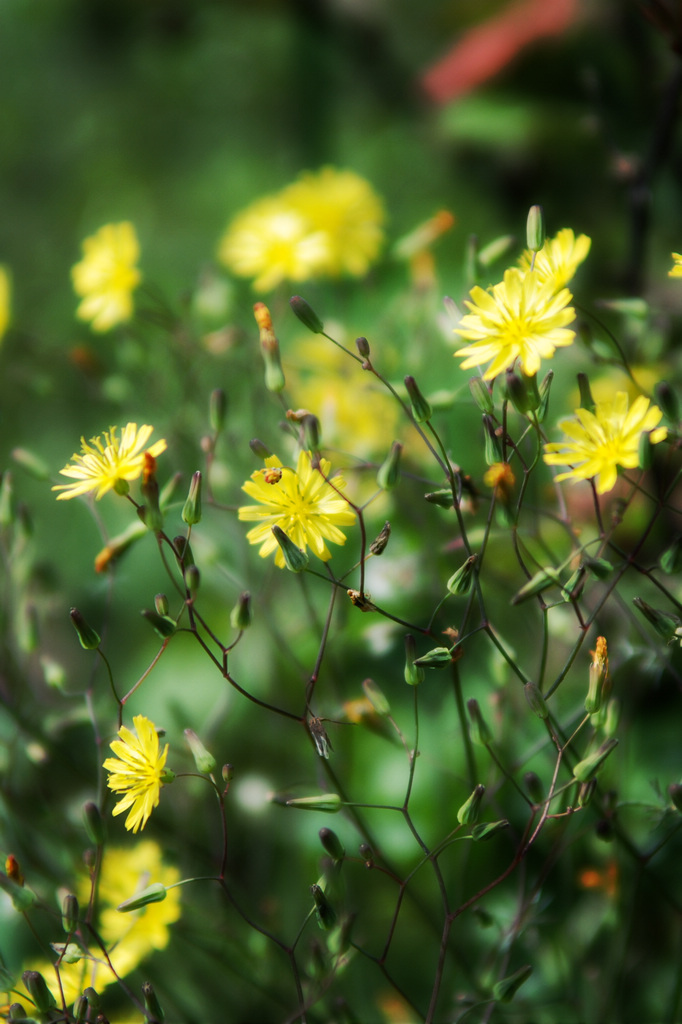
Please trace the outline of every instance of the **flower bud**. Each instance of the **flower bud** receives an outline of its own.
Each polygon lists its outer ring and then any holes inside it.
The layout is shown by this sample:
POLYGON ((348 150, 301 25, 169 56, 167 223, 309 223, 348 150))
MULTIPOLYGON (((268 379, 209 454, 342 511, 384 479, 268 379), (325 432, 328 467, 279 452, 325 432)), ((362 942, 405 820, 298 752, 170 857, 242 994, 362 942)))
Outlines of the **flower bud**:
POLYGON ((384 552, 388 544, 390 538, 391 528, 390 523, 386 521, 380 532, 375 539, 370 543, 369 550, 372 555, 379 556, 384 552))
POLYGON ((154 601, 156 612, 160 615, 167 616, 169 611, 169 602, 167 596, 161 592, 155 595, 154 601))
POLYGON ((183 535, 178 535, 173 540, 173 548, 180 568, 183 569, 194 564, 194 556, 189 542, 187 537, 183 535))
POLYGON ((448 667, 452 662, 452 650, 444 647, 436 647, 414 661, 416 667, 438 669, 448 667))
POLYGON ((193 730, 189 729, 184 729, 184 735, 192 753, 195 763, 197 769, 200 773, 208 775, 214 771, 216 767, 216 763, 215 759, 206 748, 193 730))
POLYGON ((230 623, 233 629, 243 631, 250 627, 252 621, 251 602, 251 597, 250 592, 246 591, 241 593, 237 602, 233 608, 230 615, 230 623))
POLYGON ((682 536, 677 534, 672 543, 661 556, 660 561, 661 568, 668 575, 672 575, 678 572, 682 569, 682 536))
POLYGON ((522 587, 517 592, 511 599, 511 604, 515 605, 519 604, 528 599, 539 594, 550 587, 560 585, 560 576, 558 571, 551 567, 547 567, 540 570, 522 587))
POLYGON ((539 423, 543 422, 546 417, 548 411, 549 405, 550 390, 554 374, 554 370, 549 370, 543 379, 538 389, 540 398, 539 405, 536 412, 536 417, 539 423))
POLYGON ((327 813, 337 813, 341 808, 342 804, 341 797, 335 793, 327 793, 313 796, 288 798, 284 802, 285 806, 324 812, 327 813))
POLYGON ((166 899, 167 891, 166 887, 161 883, 157 882, 150 885, 127 900, 118 905, 116 909, 122 913, 128 913, 142 908, 150 904, 164 901, 166 899))
POLYGON ((588 692, 585 702, 585 709, 590 715, 598 712, 601 706, 603 690, 607 682, 608 676, 608 665, 607 642, 604 637, 598 637, 596 643, 596 650, 592 654, 592 662, 590 666, 588 692))
POLYGON ((544 793, 541 781, 537 773, 530 771, 524 774, 524 783, 529 795, 535 804, 540 804, 544 798, 544 793))
POLYGON ((578 372, 577 377, 579 389, 580 401, 580 407, 592 411, 595 409, 595 403, 591 391, 589 380, 586 374, 578 372))
POLYGON ((370 346, 366 337, 362 336, 356 338, 355 342, 358 353, 365 360, 369 360, 370 356, 370 346))
POLYGON ((602 766, 606 759, 618 744, 618 739, 612 738, 605 741, 596 752, 577 763, 573 769, 573 774, 575 779, 580 782, 587 782, 594 777, 602 766))
POLYGON ((394 441, 386 458, 380 467, 377 473, 377 484, 381 489, 389 490, 395 487, 398 483, 400 479, 400 460, 403 447, 402 443, 398 441, 394 441))
POLYGON ((612 572, 614 568, 611 562, 603 558, 594 558, 584 554, 582 560, 582 564, 591 574, 595 579, 602 580, 607 579, 612 572))
POLYGON ((289 303, 293 312, 300 322, 314 334, 324 334, 324 326, 322 321, 305 299, 300 296, 296 295, 290 298, 289 303))
POLYGON ((679 401, 676 393, 671 387, 667 381, 659 381, 654 388, 654 394, 656 399, 656 403, 666 416, 672 423, 677 424, 680 418, 679 401))
POLYGON ((430 503, 443 508, 449 509, 453 507, 453 494, 451 488, 445 488, 424 494, 425 499, 430 503))
POLYGON ((90 1009, 97 1013, 101 1010, 101 1000, 97 991, 92 987, 86 987, 83 992, 84 997, 86 998, 90 1009))
POLYGON ((252 452, 259 458, 264 460, 272 455, 272 454, 265 444, 259 438, 254 438, 249 441, 249 446, 252 452))
POLYGON ((602 708, 602 732, 607 738, 611 738, 615 733, 619 724, 621 707, 620 702, 617 698, 611 698, 606 705, 605 712, 602 708))
POLYGON ((18 861, 13 854, 9 854, 6 859, 5 864, 5 868, 8 878, 19 886, 25 886, 25 880, 18 861))
POLYGON ((323 930, 328 931, 334 927, 337 921, 337 916, 325 893, 318 884, 314 884, 310 888, 315 904, 315 912, 318 923, 323 930))
POLYGON ((79 943, 69 942, 67 943, 50 943, 51 947, 57 954, 61 962, 68 964, 75 964, 81 961, 84 957, 84 952, 79 943))
POLYGON ((671 613, 666 613, 654 608, 638 597, 633 599, 633 603, 642 613, 654 628, 657 634, 668 643, 674 638, 676 629, 681 625, 681 620, 676 616, 671 613))
POLYGON ((0 887, 10 898, 14 907, 18 912, 23 913, 31 908, 35 903, 36 897, 32 890, 16 881, 6 874, 0 872, 0 887))
POLYGON ((544 697, 536 684, 532 682, 529 682, 524 685, 524 694, 529 705, 534 714, 542 720, 546 720, 549 716, 549 709, 544 697))
POLYGON ((536 375, 527 376, 523 374, 520 376, 511 369, 507 369, 505 377, 505 392, 507 397, 512 403, 518 413, 524 415, 538 408, 540 401, 536 375))
POLYGON ((500 236, 489 243, 478 252, 478 261, 481 266, 487 268, 499 260, 512 246, 516 244, 516 240, 513 235, 500 236))
POLYGON ((496 983, 493 987, 493 999, 498 1002, 505 1003, 511 1002, 515 994, 522 984, 529 978, 532 973, 532 966, 528 964, 520 968, 512 974, 496 983))
POLYGON ((345 856, 345 850, 341 842, 335 832, 325 827, 320 829, 318 834, 322 845, 334 862, 339 862, 343 860, 345 856))
POLYGON ((201 575, 198 567, 194 564, 190 564, 185 567, 183 574, 185 585, 191 596, 194 596, 197 592, 199 588, 201 580, 201 575))
POLYGON ((311 464, 313 469, 318 469, 320 464, 320 457, 319 453, 320 445, 320 423, 318 418, 311 413, 306 413, 302 419, 302 424, 305 446, 311 456, 311 464))
POLYGON ((64 897, 62 905, 62 925, 63 929, 67 935, 75 931, 78 927, 79 911, 79 905, 77 897, 74 894, 70 893, 64 897))
POLYGON ((83 820, 88 839, 93 843, 98 846, 102 845, 106 839, 106 831, 105 824, 98 806, 92 801, 88 801, 83 806, 83 820))
POLYGON ((221 773, 223 781, 228 784, 231 782, 234 776, 234 769, 232 764, 227 763, 222 765, 221 773))
POLYGON ((97 633, 87 622, 79 610, 74 607, 70 609, 70 618, 82 647, 87 650, 94 650, 100 647, 101 639, 97 633))
POLYGON ((474 569, 478 556, 472 553, 466 560, 450 578, 447 583, 447 588, 450 594, 457 596, 466 594, 470 590, 474 569))
POLYGON ((422 423, 431 419, 432 413, 431 406, 421 392, 413 376, 405 376, 404 381, 412 407, 412 412, 417 423, 422 423))
POLYGON ((485 792, 485 786, 478 784, 474 789, 468 799, 460 807, 457 812, 457 819, 460 824, 467 825, 475 823, 479 815, 482 799, 485 792))
POLYGON ((144 982, 142 985, 142 993, 147 1013, 147 1019, 154 1024, 164 1024, 165 1019, 165 1015, 151 982, 144 982))
POLYGON ((529 210, 527 221, 526 231, 527 247, 534 253, 542 249, 545 241, 545 229, 544 212, 541 205, 532 205, 529 210))
POLYGON ((209 403, 209 420, 213 430, 216 435, 222 432, 225 421, 227 409, 227 397, 225 391, 221 388, 216 388, 211 393, 209 403))
POLYGON ((469 379, 469 389, 474 400, 481 412, 489 415, 493 413, 494 406, 493 404, 492 391, 486 382, 479 376, 475 376, 469 379))
POLYGON ((597 781, 595 777, 586 782, 581 783, 578 792, 577 805, 582 808, 588 806, 597 787, 597 781))
POLYGON ((424 678, 424 669, 416 665, 415 657, 416 653, 416 644, 414 638, 410 633, 405 636, 405 646, 406 658, 404 672, 404 678, 407 684, 414 686, 422 682, 424 678))
POLYGON ((47 985, 43 977, 39 972, 30 970, 25 970, 22 975, 23 982, 38 1011, 45 1014, 56 1006, 56 1002, 47 985))
POLYGON ((365 863, 365 868, 372 868, 374 864, 374 854, 370 845, 366 843, 359 844, 359 853, 365 863))
POLYGON ((28 1018, 25 1010, 21 1003, 16 1002, 9 1005, 7 1020, 10 1022, 28 1022, 32 1018, 28 1018))
POLYGON ((138 515, 150 532, 159 533, 163 527, 163 514, 161 510, 159 485, 155 473, 156 461, 145 452, 145 466, 143 472, 143 481, 140 489, 145 501, 144 505, 138 508, 138 515))
POLYGON ((474 841, 487 841, 497 834, 508 827, 510 822, 506 819, 501 819, 494 822, 477 824, 473 826, 471 836, 474 841))
POLYGON ((491 744, 493 739, 492 734, 482 714, 477 700, 473 698, 467 701, 467 707, 470 718, 470 734, 472 741, 482 746, 487 746, 491 744))
POLYGON ((202 475, 200 471, 196 471, 193 475, 190 485, 189 492, 182 511, 182 520, 189 525, 194 525, 200 522, 202 514, 201 503, 202 475))
POLYGON ((273 329, 271 317, 268 309, 262 302, 254 304, 254 315, 259 328, 261 351, 265 366, 265 385, 268 390, 275 393, 280 392, 285 387, 285 379, 280 356, 279 343, 273 329))
POLYGON ((289 570, 295 573, 299 573, 303 571, 307 568, 309 559, 305 551, 298 548, 295 544, 282 529, 278 525, 274 525, 271 529, 280 548, 286 565, 289 570))
POLYGON ((13 511, 12 490, 12 475, 10 471, 6 471, 0 475, 0 527, 7 528, 12 524, 14 515, 13 511))
POLYGON ((143 609, 141 614, 150 624, 159 637, 164 640, 170 637, 176 632, 177 626, 177 622, 169 616, 161 615, 155 610, 143 609))
POLYGON ((488 415, 483 415, 484 437, 484 455, 486 463, 490 466, 496 463, 504 462, 502 448, 494 420, 488 415))
POLYGON ((362 687, 365 694, 376 714, 383 718, 390 716, 390 705, 388 700, 383 692, 377 684, 371 679, 367 678, 362 682, 362 687))

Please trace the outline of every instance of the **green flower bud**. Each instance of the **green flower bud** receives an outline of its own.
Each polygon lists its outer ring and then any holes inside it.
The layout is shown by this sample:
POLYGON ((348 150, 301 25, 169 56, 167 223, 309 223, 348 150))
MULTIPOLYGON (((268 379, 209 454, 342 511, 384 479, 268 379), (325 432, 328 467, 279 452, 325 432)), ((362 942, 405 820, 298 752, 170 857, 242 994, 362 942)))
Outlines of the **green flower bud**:
POLYGON ((607 738, 611 738, 615 733, 619 724, 621 707, 620 701, 616 698, 611 698, 606 705, 605 714, 603 715, 602 730, 604 734, 607 738))
POLYGON ((472 740, 479 745, 484 746, 488 746, 492 743, 493 737, 491 732, 482 714, 477 700, 473 698, 467 701, 467 707, 470 718, 470 735, 472 740))
POLYGON ((452 650, 444 647, 436 647, 427 652, 427 653, 414 661, 414 665, 418 667, 437 669, 444 668, 452 664, 452 650))
POLYGON ((272 454, 265 444, 259 438, 254 438, 249 441, 249 446, 252 452, 260 459, 266 460, 272 454))
POLYGON ((303 571, 307 568, 309 559, 305 551, 298 548, 295 544, 282 529, 278 525, 274 525, 271 529, 280 548, 286 565, 289 570, 295 573, 299 573, 303 571))
POLYGON ((601 558, 595 558, 585 555, 582 557, 582 564, 592 575, 596 579, 605 581, 613 571, 613 565, 607 559, 601 558))
POLYGON ((232 764, 227 763, 222 766, 221 773, 224 782, 229 784, 231 782, 234 775, 234 769, 232 764))
POLYGON ((230 623, 233 629, 243 631, 250 627, 252 621, 251 602, 251 597, 250 592, 242 592, 230 615, 230 623))
POLYGON ((86 1021, 89 1007, 87 998, 83 993, 75 999, 73 1006, 73 1011, 74 1024, 82 1024, 86 1021))
POLYGON ((101 1009, 101 1000, 97 991, 92 987, 86 987, 83 992, 84 995, 88 1002, 89 1007, 97 1014, 101 1009))
POLYGON ((404 381, 412 407, 412 412, 417 423, 427 422, 432 416, 431 406, 421 392, 413 376, 405 376, 404 381))
POLYGON ((23 1006, 19 1003, 16 1002, 9 1005, 7 1021, 12 1022, 27 1022, 29 1019, 23 1006))
POLYGON ((196 471, 193 475, 190 485, 189 492, 182 511, 182 520, 189 525, 194 525, 200 522, 202 515, 201 500, 202 478, 201 471, 196 471))
POLYGON ((23 913, 31 908, 36 903, 36 897, 31 889, 4 873, 0 871, 0 887, 10 898, 14 907, 18 912, 23 913))
POLYGON ((405 636, 405 646, 406 658, 404 672, 404 678, 407 684, 414 686, 422 682, 424 678, 424 669, 416 665, 415 657, 416 655, 416 644, 414 638, 410 633, 405 636))
MULTIPOLYGON (((161 639, 167 639, 175 633, 177 628, 177 622, 169 616, 159 614, 154 610, 148 610, 146 609, 141 611, 141 615, 148 621, 154 630, 161 639)), ((192 569, 196 569, 196 567, 189 567, 188 570, 192 569)))
POLYGON ((223 431, 227 409, 227 397, 225 391, 221 388, 216 388, 211 393, 209 403, 209 418, 211 426, 216 435, 223 431))
POLYGON ((254 315, 259 328, 260 342, 261 351, 265 366, 265 385, 268 390, 276 393, 282 390, 286 384, 280 356, 279 343, 273 329, 269 310, 261 301, 254 305, 254 315))
POLYGON ((208 775, 212 773, 216 767, 216 763, 215 759, 206 748, 193 730, 189 729, 184 729, 184 735, 192 753, 195 763, 197 769, 200 773, 208 775))
POLYGON ((544 697, 536 684, 532 682, 529 682, 524 685, 524 694, 529 705, 534 714, 542 720, 546 720, 549 716, 549 709, 544 697))
POLYGON ((384 552, 388 544, 390 538, 391 528, 390 523, 386 521, 377 537, 370 543, 369 550, 372 555, 379 556, 384 552))
POLYGON ((578 792, 578 796, 577 803, 580 808, 588 806, 597 787, 597 781, 595 777, 586 782, 581 783, 578 792))
POLYGON ((662 555, 660 559, 660 566, 667 575, 677 574, 682 568, 682 536, 678 535, 662 555))
POLYGON ((154 472, 145 475, 140 489, 146 503, 138 509, 138 515, 150 532, 158 533, 162 530, 164 518, 161 510, 159 485, 154 472))
POLYGON ((469 386, 470 392, 476 404, 481 412, 489 415, 493 413, 494 407, 491 388, 488 385, 480 376, 475 376, 469 379, 469 386))
POLYGON ((316 916, 318 923, 323 930, 328 931, 332 929, 336 924, 337 920, 337 916, 325 893, 317 883, 309 887, 314 900, 316 916))
POLYGON ((118 905, 116 909, 122 913, 128 913, 142 908, 150 904, 164 901, 166 899, 167 891, 166 887, 161 883, 156 882, 150 885, 127 900, 118 905))
POLYGON ((64 897, 62 905, 62 925, 63 929, 67 935, 75 931, 78 927, 79 911, 79 905, 77 897, 74 894, 70 893, 64 897))
POLYGON ((37 1009, 42 1013, 46 1013, 56 1006, 56 1002, 49 989, 43 977, 39 972, 30 970, 25 970, 22 975, 23 982, 37 1009))
POLYGON ((532 205, 529 210, 526 229, 527 247, 534 253, 542 249, 545 241, 545 229, 544 214, 542 206, 538 205, 532 205))
POLYGON ((183 573, 184 582, 187 589, 192 596, 196 594, 199 588, 201 580, 201 575, 199 569, 194 563, 186 566, 183 573))
POLYGON ((366 337, 362 336, 356 338, 355 342, 358 353, 365 360, 369 360, 370 356, 370 346, 366 337))
POLYGON ((345 850, 341 842, 335 832, 325 827, 320 829, 318 834, 322 845, 334 862, 339 862, 343 860, 345 856, 345 850))
POLYGON ((358 849, 361 857, 365 863, 365 867, 370 868, 374 866, 374 854, 370 845, 366 843, 361 843, 358 849))
POLYGON ((500 236, 489 243, 480 250, 477 257, 480 265, 487 268, 496 262, 516 244, 516 240, 513 235, 500 236))
POLYGON ((589 380, 586 374, 582 373, 578 373, 577 376, 580 398, 580 407, 594 412, 595 404, 591 391, 589 380))
POLYGON ((320 426, 319 419, 311 413, 307 413, 303 417, 301 422, 304 434, 305 448, 309 450, 311 454, 311 464, 313 469, 318 469, 320 464, 320 457, 319 453, 320 443, 320 426))
POLYGON ((658 407, 663 411, 665 415, 672 423, 677 424, 680 417, 679 402, 677 394, 670 386, 667 381, 659 381, 654 388, 654 393, 658 407))
POLYGON ((523 373, 521 377, 512 370, 508 369, 505 376, 505 390, 507 398, 511 401, 518 414, 524 415, 538 408, 540 401, 536 375, 527 376, 523 373))
POLYGON ((483 415, 484 437, 484 455, 487 465, 491 466, 497 463, 504 461, 501 443, 497 433, 497 428, 493 419, 488 415, 483 415))
POLYGON ((554 370, 549 370, 539 386, 539 391, 540 401, 536 413, 536 417, 539 423, 543 422, 546 417, 548 411, 549 405, 550 390, 554 374, 554 370))
POLYGON ((618 739, 612 738, 605 741, 596 752, 577 763, 573 769, 573 774, 575 779, 580 782, 587 782, 594 777, 603 765, 606 759, 618 744, 618 739))
POLYGON ((476 554, 472 554, 466 560, 450 578, 447 583, 447 588, 450 594, 457 596, 466 594, 470 589, 473 577, 474 567, 478 557, 476 554))
POLYGON ((532 771, 524 773, 524 783, 531 798, 535 804, 540 804, 544 798, 544 793, 541 781, 538 775, 532 771))
POLYGON ((540 570, 522 587, 517 592, 513 597, 511 601, 512 605, 517 605, 528 599, 541 593, 545 590, 551 587, 560 585, 560 575, 558 571, 551 567, 547 567, 540 570))
POLYGON ((144 982, 142 985, 142 993, 147 1013, 148 1020, 156 1024, 164 1024, 165 1019, 165 1015, 151 982, 144 982))
POLYGON ((675 637, 675 631, 681 624, 681 620, 675 615, 671 613, 666 613, 654 608, 638 597, 633 599, 633 603, 642 613, 654 628, 657 634, 668 643, 675 637))
POLYGON ((101 638, 97 633, 87 622, 79 610, 74 607, 70 609, 70 618, 82 647, 87 650, 95 650, 100 646, 101 638))
POLYGON ((51 943, 52 948, 62 962, 69 964, 76 964, 84 958, 84 954, 82 948, 76 943, 70 942, 65 944, 59 943, 51 943))
POLYGON ((341 808, 342 804, 341 797, 335 793, 328 793, 313 796, 288 798, 284 802, 285 806, 301 809, 313 810, 328 813, 337 813, 341 808))
POLYGON ((474 825, 472 829, 471 836, 474 841, 487 841, 509 826, 509 821, 506 819, 501 819, 494 822, 488 823, 482 823, 474 825))
POLYGON ((402 443, 398 441, 394 441, 386 458, 380 467, 377 473, 377 483, 380 488, 387 490, 394 488, 398 483, 400 479, 400 460, 403 447, 402 443))
POLYGON ((485 786, 478 784, 474 789, 468 799, 460 807, 457 812, 457 819, 460 824, 467 825, 475 823, 479 815, 482 799, 485 792, 485 786))
POLYGON ((161 592, 155 595, 154 601, 156 612, 160 615, 167 616, 169 611, 169 602, 167 596, 161 592))
POLYGON ((451 488, 446 488, 425 494, 425 498, 428 502, 443 508, 450 509, 453 507, 453 496, 451 488))
POLYGON ((372 679, 368 678, 363 681, 362 686, 365 695, 370 702, 376 714, 382 717, 386 717, 390 715, 390 706, 388 700, 378 685, 372 679))
POLYGON ((104 821, 99 808, 96 803, 89 801, 83 805, 83 819, 86 832, 90 841, 98 846, 102 845, 106 839, 106 830, 104 821))
POLYGON ((532 966, 527 964, 516 971, 512 974, 498 982, 493 987, 493 999, 498 1002, 505 1003, 511 1002, 516 992, 532 974, 532 966))
POLYGON ((306 300, 300 296, 296 295, 290 298, 289 303, 293 312, 302 324, 315 334, 324 334, 324 324, 306 300))
POLYGON ((582 591, 586 577, 581 565, 571 576, 567 582, 561 586, 561 592, 565 601, 577 599, 582 591))

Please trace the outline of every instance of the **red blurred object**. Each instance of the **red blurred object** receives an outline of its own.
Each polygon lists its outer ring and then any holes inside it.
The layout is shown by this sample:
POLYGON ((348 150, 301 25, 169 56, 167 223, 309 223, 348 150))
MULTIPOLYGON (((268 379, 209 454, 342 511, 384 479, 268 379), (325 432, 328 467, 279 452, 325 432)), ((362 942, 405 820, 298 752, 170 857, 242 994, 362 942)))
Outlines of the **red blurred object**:
POLYGON ((428 96, 437 103, 444 103, 470 91, 478 85, 494 76, 513 60, 527 45, 538 39, 559 34, 577 20, 581 0, 514 0, 495 16, 465 33, 444 57, 423 74, 421 83, 428 96))

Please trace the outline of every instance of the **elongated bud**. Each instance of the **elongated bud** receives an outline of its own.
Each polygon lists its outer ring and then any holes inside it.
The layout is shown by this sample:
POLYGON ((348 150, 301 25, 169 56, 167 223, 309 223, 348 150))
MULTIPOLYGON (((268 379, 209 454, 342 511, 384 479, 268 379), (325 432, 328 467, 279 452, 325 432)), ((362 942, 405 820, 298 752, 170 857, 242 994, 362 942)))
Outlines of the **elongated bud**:
POLYGON ((597 781, 595 777, 586 782, 581 783, 579 787, 578 794, 577 803, 579 807, 587 807, 591 801, 597 786, 597 781))
POLYGON ((345 856, 345 850, 341 842, 335 832, 325 827, 320 829, 318 834, 323 848, 327 852, 334 862, 339 862, 343 860, 345 856))
POLYGON ((173 540, 173 546, 179 566, 183 570, 189 566, 195 564, 191 546, 187 538, 183 535, 178 535, 173 540))
POLYGON ((481 412, 489 415, 493 413, 494 408, 492 394, 491 390, 487 383, 479 376, 475 376, 469 379, 469 386, 470 392, 476 404, 481 412))
POLYGON ((259 438, 254 438, 249 441, 249 446, 252 452, 260 459, 264 460, 272 455, 271 451, 267 447, 259 438))
POLYGON ((424 495, 425 499, 430 503, 443 508, 449 509, 453 507, 453 494, 451 488, 444 488, 424 495))
POLYGON ((87 801, 83 806, 83 820, 85 829, 89 840, 98 847, 106 841, 106 831, 105 824, 98 805, 92 801, 87 801))
POLYGON ((578 373, 577 376, 580 398, 580 407, 592 412, 595 408, 595 403, 591 391, 589 380, 586 374, 582 373, 578 373))
POLYGON ((337 813, 341 808, 342 804, 341 797, 335 793, 327 793, 318 795, 303 797, 294 797, 284 800, 284 805, 288 807, 293 807, 299 809, 319 811, 327 813, 337 813))
POLYGON ((403 446, 401 442, 394 440, 389 453, 377 472, 377 483, 380 488, 388 490, 393 489, 398 483, 400 479, 400 462, 403 446))
POLYGON ((142 983, 142 993, 149 1021, 153 1024, 164 1024, 165 1018, 165 1014, 160 1004, 152 984, 149 982, 142 983))
POLYGON ((7 1020, 13 1024, 13 1022, 28 1022, 33 1020, 28 1018, 25 1010, 21 1003, 16 1002, 9 1005, 7 1020))
POLYGON ((252 621, 251 602, 251 597, 250 592, 242 592, 230 615, 230 623, 233 629, 241 631, 245 630, 250 627, 252 621))
POLYGON ((538 571, 513 597, 511 601, 512 605, 516 605, 521 603, 551 587, 560 585, 560 575, 558 571, 551 567, 547 567, 538 571))
POLYGON ((370 677, 363 681, 362 686, 365 695, 370 702, 376 714, 383 718, 390 716, 390 705, 388 700, 383 692, 380 688, 370 677))
POLYGON ((467 825, 475 823, 479 815, 482 799, 485 792, 485 786, 478 784, 474 789, 468 799, 460 807, 457 812, 457 819, 460 824, 467 825))
POLYGON ((299 573, 303 571, 307 568, 309 559, 305 551, 299 549, 283 530, 275 524, 271 529, 280 548, 286 565, 289 570, 295 573, 299 573))
POLYGON ((596 648, 592 653, 592 661, 590 666, 588 692, 585 702, 585 710, 590 714, 594 714, 599 711, 602 701, 603 691, 608 678, 608 663, 607 642, 604 637, 597 637, 596 648))
POLYGON ((502 448, 494 420, 488 415, 483 415, 484 437, 484 455, 486 463, 490 466, 504 461, 502 448))
POLYGON ((72 933, 78 927, 79 913, 79 905, 77 897, 74 894, 70 893, 64 897, 62 905, 62 925, 63 929, 67 935, 72 933))
POLYGON ((154 599, 155 609, 158 614, 163 616, 167 616, 169 612, 169 602, 167 596, 163 593, 157 593, 154 599))
POLYGON ((314 334, 320 334, 324 333, 324 326, 322 321, 305 299, 300 296, 296 295, 290 298, 289 303, 293 312, 300 322, 314 334))
POLYGON ((269 310, 262 302, 254 304, 254 315, 259 328, 261 351, 265 366, 265 386, 270 391, 276 393, 282 390, 286 384, 280 356, 279 343, 273 329, 272 322, 269 310))
POLYGON ((56 1006, 56 1002, 49 989, 43 977, 38 971, 27 970, 22 973, 22 979, 27 990, 39 1012, 43 1013, 47 1013, 56 1006))
POLYGON ((118 905, 116 909, 122 913, 128 913, 142 908, 150 904, 164 901, 166 899, 167 891, 166 887, 161 883, 156 882, 150 885, 127 900, 118 905))
POLYGON ((209 421, 213 430, 216 435, 222 432, 225 422, 227 410, 227 396, 225 392, 222 388, 215 388, 211 393, 209 401, 209 421))
POLYGON ((520 968, 512 974, 497 982, 493 987, 493 999, 498 1002, 507 1003, 511 1002, 518 990, 532 974, 532 966, 528 964, 520 968))
POLYGON ((424 668, 439 669, 447 667, 452 664, 452 650, 444 647, 435 647, 414 661, 414 666, 424 668))
POLYGON ((523 374, 520 376, 511 369, 507 369, 505 376, 505 393, 518 413, 524 415, 538 408, 540 401, 536 375, 527 376, 523 374))
POLYGON ((390 523, 386 521, 380 532, 375 539, 370 543, 369 550, 372 555, 379 556, 384 552, 388 544, 390 538, 391 528, 390 523))
POLYGON ((310 888, 315 904, 315 912, 318 923, 323 930, 329 931, 336 925, 337 919, 336 913, 323 890, 318 884, 314 884, 310 888))
POLYGON ((416 665, 416 643, 413 635, 407 634, 405 637, 405 652, 406 656, 404 672, 404 678, 408 685, 417 685, 423 681, 424 677, 424 669, 416 665))
POLYGON ((596 752, 577 763, 573 769, 573 774, 575 779, 580 782, 587 782, 595 776, 613 750, 618 744, 618 740, 614 738, 610 738, 604 742, 596 752))
POLYGON ((667 575, 672 575, 679 572, 682 568, 682 536, 678 535, 662 555, 660 559, 660 566, 667 575))
POLYGON ((199 588, 201 581, 201 577, 199 569, 194 563, 185 567, 183 574, 185 585, 191 596, 196 594, 199 588))
POLYGON ((369 360, 370 356, 370 346, 366 337, 362 336, 356 338, 355 342, 358 353, 365 360, 369 360))
POLYGON ((524 783, 529 795, 535 804, 540 804, 544 797, 544 793, 541 781, 537 773, 530 771, 524 774, 524 783))
POLYGON ((12 475, 9 471, 5 471, 0 477, 0 527, 6 528, 10 526, 13 520, 12 481, 12 475))
POLYGON ((531 206, 528 214, 526 230, 527 247, 534 253, 542 249, 545 241, 545 231, 544 212, 542 206, 538 205, 531 206))
POLYGON ((432 410, 429 403, 421 392, 413 376, 405 376, 404 381, 412 407, 413 414, 417 423, 425 422, 431 419, 432 415, 432 410))
POLYGON ((470 731, 471 739, 476 743, 482 746, 487 746, 491 744, 493 739, 492 734, 482 714, 477 700, 473 698, 467 701, 467 707, 470 719, 470 731))
POLYGON ((486 823, 480 823, 473 826, 471 836, 474 841, 488 841, 500 832, 509 827, 509 821, 506 819, 501 819, 494 822, 486 823))
POLYGON ((192 753, 195 763, 197 769, 200 773, 208 775, 214 771, 216 767, 216 761, 193 730, 189 729, 184 729, 184 735, 192 753))
POLYGON ((96 650, 100 645, 101 639, 97 632, 89 625, 79 610, 75 607, 70 609, 70 618, 82 647, 87 650, 96 650))
POLYGON ((655 385, 654 392, 656 403, 666 416, 672 423, 677 424, 679 420, 680 416, 679 402, 677 394, 671 387, 667 381, 660 381, 655 385))
POLYGON ((478 261, 481 266, 486 268, 492 265, 508 252, 511 247, 516 244, 516 240, 513 235, 503 235, 493 240, 481 249, 478 253, 478 261))
POLYGON ((545 420, 549 407, 550 390, 554 375, 554 370, 549 370, 539 386, 539 391, 540 401, 536 413, 537 420, 541 423, 545 420))
MULTIPOLYGON (((141 614, 150 624, 156 633, 160 638, 165 640, 174 634, 177 629, 177 622, 169 616, 164 615, 160 615, 157 611, 149 609, 143 609, 141 614)), ((194 569, 197 567, 190 567, 194 569)))
POLYGON ((86 987, 83 992, 83 994, 87 1000, 90 1008, 96 1013, 101 1010, 101 1000, 97 991, 92 987, 86 987))
POLYGON ((543 721, 549 717, 549 709, 544 697, 536 684, 532 682, 529 682, 524 685, 524 694, 529 705, 534 714, 543 721))
POLYGON ((614 568, 611 562, 603 558, 594 558, 584 554, 582 560, 582 564, 591 574, 595 579, 604 580, 610 576, 614 568))
POLYGON ((447 583, 447 588, 450 594, 458 596, 466 594, 470 589, 473 577, 474 567, 478 557, 476 554, 472 554, 449 579, 447 583))
POLYGON ((190 485, 189 492, 182 511, 182 520, 189 525, 194 525, 200 522, 202 514, 201 503, 202 475, 200 471, 196 471, 193 475, 190 485))
POLYGON ((144 453, 143 481, 140 489, 145 501, 144 505, 138 508, 138 515, 149 531, 157 533, 163 528, 164 517, 161 509, 159 485, 156 476, 156 460, 147 453, 144 453))
POLYGON ((681 620, 676 616, 671 613, 666 613, 654 608, 638 597, 633 599, 633 603, 651 624, 654 628, 657 634, 667 642, 670 642, 675 636, 675 631, 681 625, 681 620))

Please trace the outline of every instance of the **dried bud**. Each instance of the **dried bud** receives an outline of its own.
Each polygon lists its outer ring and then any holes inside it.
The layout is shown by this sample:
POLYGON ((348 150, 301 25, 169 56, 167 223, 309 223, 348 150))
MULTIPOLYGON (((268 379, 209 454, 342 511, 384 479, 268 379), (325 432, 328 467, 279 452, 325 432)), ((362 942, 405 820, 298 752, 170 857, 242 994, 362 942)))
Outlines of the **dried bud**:
POLYGON ((384 552, 388 544, 390 538, 391 528, 390 524, 387 520, 377 537, 370 543, 369 550, 372 555, 379 556, 384 552))
POLYGON ((315 334, 324 334, 324 324, 306 300, 300 296, 296 295, 290 298, 289 303, 293 312, 302 324, 315 334))

